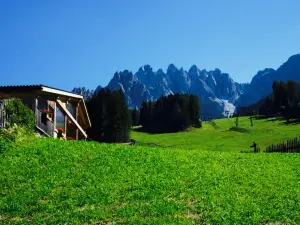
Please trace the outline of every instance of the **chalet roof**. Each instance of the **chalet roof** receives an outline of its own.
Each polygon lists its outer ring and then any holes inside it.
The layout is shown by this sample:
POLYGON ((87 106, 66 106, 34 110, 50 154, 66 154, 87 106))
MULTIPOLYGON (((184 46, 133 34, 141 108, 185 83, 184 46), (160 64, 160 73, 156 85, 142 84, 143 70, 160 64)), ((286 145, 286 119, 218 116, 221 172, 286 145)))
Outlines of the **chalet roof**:
POLYGON ((0 93, 2 92, 6 93, 15 92, 29 92, 38 91, 50 93, 62 96, 65 96, 78 99, 81 100, 83 106, 86 113, 86 117, 89 125, 91 126, 90 118, 89 117, 85 103, 84 99, 82 95, 72 93, 61 89, 55 88, 41 84, 37 85, 20 85, 4 86, 0 86, 0 93))
POLYGON ((71 92, 56 88, 41 84, 37 84, 39 85, 16 85, 0 86, 0 92, 11 92, 16 91, 20 92, 25 91, 23 92, 30 91, 34 91, 38 90, 42 91, 46 89, 48 90, 47 92, 59 93, 59 94, 77 98, 83 98, 83 96, 78 94, 75 94, 71 92))

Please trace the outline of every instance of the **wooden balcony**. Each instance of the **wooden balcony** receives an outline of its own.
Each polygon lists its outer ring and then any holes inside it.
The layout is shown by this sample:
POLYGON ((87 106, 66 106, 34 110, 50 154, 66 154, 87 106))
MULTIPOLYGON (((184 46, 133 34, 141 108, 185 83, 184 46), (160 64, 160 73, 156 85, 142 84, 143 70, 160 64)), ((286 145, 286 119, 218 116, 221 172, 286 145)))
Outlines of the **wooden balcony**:
POLYGON ((39 110, 37 110, 36 121, 36 126, 39 130, 45 134, 50 137, 53 137, 54 135, 54 124, 52 120, 47 119, 46 121, 42 121, 42 112, 39 110))

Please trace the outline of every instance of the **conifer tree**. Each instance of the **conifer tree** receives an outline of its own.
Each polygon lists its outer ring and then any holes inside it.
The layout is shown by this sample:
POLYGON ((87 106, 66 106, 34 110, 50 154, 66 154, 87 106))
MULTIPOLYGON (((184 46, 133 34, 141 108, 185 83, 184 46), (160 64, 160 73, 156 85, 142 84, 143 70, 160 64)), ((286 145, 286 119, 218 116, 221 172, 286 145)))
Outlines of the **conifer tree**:
POLYGON ((131 116, 126 102, 125 97, 122 91, 112 91, 108 89, 102 89, 97 93, 92 96, 92 98, 87 101, 87 108, 91 119, 92 127, 88 130, 88 134, 90 138, 96 141, 103 142, 127 142, 130 138, 131 116))

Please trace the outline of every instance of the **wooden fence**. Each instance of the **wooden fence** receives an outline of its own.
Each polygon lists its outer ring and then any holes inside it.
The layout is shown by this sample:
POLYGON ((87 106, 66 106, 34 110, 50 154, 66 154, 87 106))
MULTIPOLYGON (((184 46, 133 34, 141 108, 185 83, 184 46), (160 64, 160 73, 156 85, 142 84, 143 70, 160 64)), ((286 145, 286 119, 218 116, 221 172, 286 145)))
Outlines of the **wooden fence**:
POLYGON ((296 138, 288 140, 287 141, 282 143, 276 144, 271 145, 266 148, 265 152, 269 153, 272 152, 278 152, 295 153, 300 153, 300 139, 296 138))

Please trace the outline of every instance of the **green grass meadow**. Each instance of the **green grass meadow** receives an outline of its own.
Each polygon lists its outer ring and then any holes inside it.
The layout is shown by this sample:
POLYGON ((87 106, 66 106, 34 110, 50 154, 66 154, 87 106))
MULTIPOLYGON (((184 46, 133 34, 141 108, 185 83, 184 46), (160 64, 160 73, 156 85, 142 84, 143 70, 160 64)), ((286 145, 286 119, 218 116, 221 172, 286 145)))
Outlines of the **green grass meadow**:
POLYGON ((135 128, 132 133, 132 138, 136 140, 138 145, 147 146, 172 147, 172 148, 191 149, 214 151, 228 151, 239 152, 243 150, 249 150, 254 140, 260 147, 263 151, 268 145, 281 142, 291 138, 300 137, 300 123, 291 123, 286 125, 284 120, 275 118, 263 119, 253 119, 254 126, 251 126, 250 121, 248 117, 241 117, 239 120, 239 124, 237 129, 235 129, 235 118, 214 120, 215 125, 211 123, 205 122, 202 123, 203 128, 199 129, 191 128, 190 130, 183 132, 164 134, 151 134, 140 132, 138 132, 139 128, 135 128))
POLYGON ((204 124, 203 130, 194 130, 175 134, 155 135, 133 132, 133 137, 138 141, 136 146, 116 144, 100 144, 95 142, 77 141, 64 141, 47 138, 36 138, 16 143, 15 147, 0 155, 0 224, 152 224, 281 224, 300 224, 300 155, 284 153, 239 153, 240 150, 250 145, 253 139, 262 146, 297 136, 300 130, 300 125, 285 125, 278 121, 256 120, 253 129, 246 117, 240 121, 240 126, 252 131, 246 132, 227 131, 232 125, 229 120, 216 120, 217 129, 208 124, 204 124))

